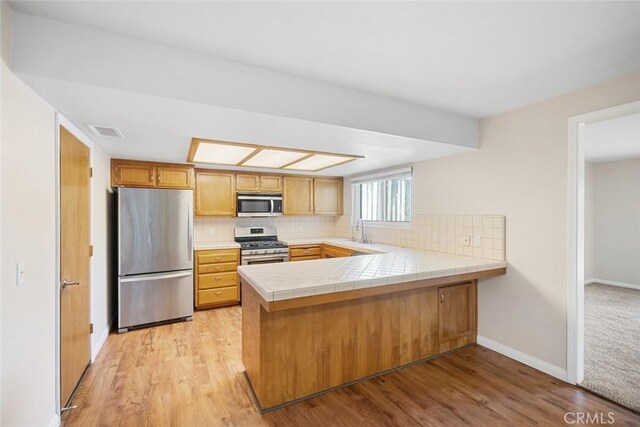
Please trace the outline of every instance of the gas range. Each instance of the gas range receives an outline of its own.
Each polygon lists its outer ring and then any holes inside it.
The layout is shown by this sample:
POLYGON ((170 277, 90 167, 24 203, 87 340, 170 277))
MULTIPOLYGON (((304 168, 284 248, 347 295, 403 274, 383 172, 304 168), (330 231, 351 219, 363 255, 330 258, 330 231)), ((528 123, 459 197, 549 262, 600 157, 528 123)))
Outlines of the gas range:
POLYGON ((288 261, 288 256, 289 252, 287 244, 277 240, 277 227, 239 227, 235 229, 235 241, 240 243, 241 251, 241 264, 245 265, 269 263, 288 261))

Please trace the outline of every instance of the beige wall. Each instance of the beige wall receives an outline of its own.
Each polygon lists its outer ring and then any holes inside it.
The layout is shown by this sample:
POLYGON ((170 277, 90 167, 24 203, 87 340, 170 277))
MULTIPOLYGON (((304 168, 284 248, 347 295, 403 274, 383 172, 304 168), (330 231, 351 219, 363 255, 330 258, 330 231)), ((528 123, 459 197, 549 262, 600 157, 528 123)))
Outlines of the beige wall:
MULTIPOLYGON (((507 353, 520 355, 522 359, 549 367, 548 371, 559 373, 566 370, 567 346, 567 330, 567 146, 569 117, 634 101, 640 100, 640 73, 481 120, 480 129, 481 146, 479 150, 414 164, 413 196, 415 214, 506 215, 506 259, 509 263, 508 275, 483 281, 479 288, 479 335, 498 344, 507 353)), ((345 195, 346 216, 338 220, 344 223, 350 214, 349 183, 347 179, 345 195)))
MULTIPOLYGON (((2 249, 1 268, 1 300, 2 376, 0 380, 2 393, 1 408, 1 424, 8 426, 46 426, 55 418, 55 361, 56 244, 55 221, 55 111, 12 73, 3 58, 1 82, 2 104, 0 175, 2 198, 0 228, 2 249), (15 276, 17 262, 24 262, 26 266, 25 283, 17 288, 15 276)), ((7 17, 7 6, 3 1, 2 8, 3 19, 7 17)), ((3 30, 3 47, 6 40, 3 30)))
POLYGON ((593 171, 592 185, 593 197, 592 214, 593 218, 591 231, 587 226, 586 236, 591 235, 594 249, 593 267, 590 276, 585 276, 585 279, 593 279, 630 285, 640 286, 640 159, 596 163, 592 165, 593 171))

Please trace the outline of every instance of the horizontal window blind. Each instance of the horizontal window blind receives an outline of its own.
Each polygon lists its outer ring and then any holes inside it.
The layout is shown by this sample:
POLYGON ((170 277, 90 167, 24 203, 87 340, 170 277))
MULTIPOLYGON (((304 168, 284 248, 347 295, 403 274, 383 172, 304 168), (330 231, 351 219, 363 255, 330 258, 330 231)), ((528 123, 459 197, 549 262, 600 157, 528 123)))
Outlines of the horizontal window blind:
POLYGON ((389 172, 382 174, 371 175, 355 182, 354 187, 355 198, 359 209, 359 218, 368 221, 403 222, 411 221, 411 168, 389 172))

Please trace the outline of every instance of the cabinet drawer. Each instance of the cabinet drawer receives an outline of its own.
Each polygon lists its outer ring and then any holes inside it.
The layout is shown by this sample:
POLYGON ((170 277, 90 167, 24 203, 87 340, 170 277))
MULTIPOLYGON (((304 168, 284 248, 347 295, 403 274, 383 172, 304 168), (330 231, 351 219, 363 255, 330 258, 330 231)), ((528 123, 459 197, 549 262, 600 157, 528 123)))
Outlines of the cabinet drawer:
POLYGON ((237 264, 238 258, 238 250, 231 250, 229 251, 198 251, 196 256, 197 264, 200 265, 204 264, 221 263, 236 262, 237 264))
POLYGON ((230 302, 235 302, 239 300, 239 286, 230 286, 232 287, 219 288, 206 290, 202 290, 198 291, 198 305, 216 304, 230 302))
POLYGON ((290 261, 298 261, 311 260, 315 260, 320 259, 320 255, 313 255, 311 256, 302 256, 290 258, 290 261))
POLYGON ((214 274, 198 274, 198 290, 213 288, 218 288, 232 286, 237 286, 238 280, 237 274, 234 270, 234 272, 229 272, 214 274))
POLYGON ((198 265, 197 270, 197 274, 216 273, 233 271, 237 271, 237 262, 229 262, 231 263, 226 263, 206 264, 198 265))
POLYGON ((320 246, 310 246, 308 247, 292 247, 290 251, 291 252, 290 257, 298 257, 305 256, 320 255, 320 246))

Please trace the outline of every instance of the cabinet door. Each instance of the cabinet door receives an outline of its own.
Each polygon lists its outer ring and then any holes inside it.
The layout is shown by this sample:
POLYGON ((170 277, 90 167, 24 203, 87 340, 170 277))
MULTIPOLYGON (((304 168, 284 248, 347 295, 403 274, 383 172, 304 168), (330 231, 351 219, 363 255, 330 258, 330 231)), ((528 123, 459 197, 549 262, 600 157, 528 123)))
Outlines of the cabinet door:
POLYGON ((235 216, 235 184, 234 175, 229 173, 219 173, 204 171, 196 171, 195 207, 196 215, 201 216, 235 216))
POLYGON ((283 213, 286 215, 313 215, 313 178, 286 176, 284 177, 283 200, 283 213))
POLYGON ((282 178, 279 176, 260 176, 260 187, 261 191, 270 192, 282 192, 282 178))
POLYGON ((340 248, 324 244, 323 243, 321 251, 321 258, 331 258, 348 257, 352 256, 352 251, 342 248, 340 248))
POLYGON ((456 285, 438 288, 439 296, 439 340, 440 344, 461 338, 474 336, 476 327, 476 317, 475 288, 472 282, 456 285))
POLYGON ((340 179, 314 178, 314 213, 318 215, 342 215, 342 180, 340 179))
POLYGON ((260 177, 257 175, 248 175, 236 174, 236 187, 237 191, 259 191, 260 187, 260 177))
POLYGON ((193 168, 186 166, 157 166, 157 186, 163 188, 180 188, 189 189, 193 188, 193 168))
POLYGON ((153 165, 141 163, 116 163, 114 168, 112 170, 112 186, 145 187, 156 187, 156 167, 153 165))

